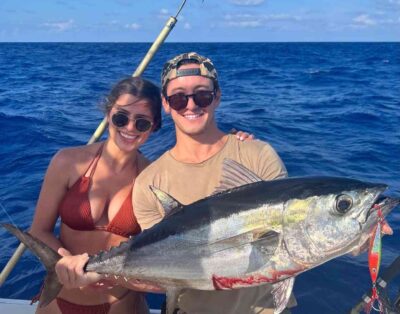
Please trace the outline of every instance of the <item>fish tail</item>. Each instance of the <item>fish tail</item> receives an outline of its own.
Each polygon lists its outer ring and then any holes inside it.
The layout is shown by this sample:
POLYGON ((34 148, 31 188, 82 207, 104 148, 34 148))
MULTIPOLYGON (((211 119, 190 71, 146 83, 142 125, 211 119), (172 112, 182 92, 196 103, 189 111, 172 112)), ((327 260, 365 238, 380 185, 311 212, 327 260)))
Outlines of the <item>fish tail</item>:
POLYGON ((2 223, 0 225, 6 229, 22 242, 26 246, 31 250, 33 254, 37 256, 44 265, 47 271, 47 275, 44 281, 43 289, 42 290, 39 301, 39 308, 48 305, 51 301, 55 299, 62 287, 62 285, 59 281, 57 275, 55 271, 55 265, 61 257, 59 254, 40 240, 10 224, 6 224, 2 223))

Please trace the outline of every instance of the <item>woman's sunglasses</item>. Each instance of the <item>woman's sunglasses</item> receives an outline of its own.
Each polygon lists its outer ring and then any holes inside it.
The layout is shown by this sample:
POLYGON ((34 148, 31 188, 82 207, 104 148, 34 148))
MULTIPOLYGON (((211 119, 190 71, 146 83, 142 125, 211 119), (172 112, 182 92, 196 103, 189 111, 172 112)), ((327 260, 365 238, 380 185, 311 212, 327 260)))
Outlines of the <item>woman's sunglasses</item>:
POLYGON ((111 118, 112 122, 116 127, 120 128, 125 126, 128 125, 129 121, 132 120, 134 123, 136 130, 142 133, 147 131, 151 129, 153 123, 151 120, 141 117, 135 118, 137 119, 130 119, 128 115, 121 111, 119 111, 114 114, 113 114, 111 118))
POLYGON ((178 111, 183 109, 186 108, 186 107, 188 103, 189 97, 192 97, 195 104, 199 107, 204 108, 209 106, 213 102, 215 95, 215 91, 201 90, 200 91, 196 91, 195 93, 189 95, 182 93, 177 93, 170 96, 167 96, 166 99, 168 102, 170 107, 175 110, 178 111))

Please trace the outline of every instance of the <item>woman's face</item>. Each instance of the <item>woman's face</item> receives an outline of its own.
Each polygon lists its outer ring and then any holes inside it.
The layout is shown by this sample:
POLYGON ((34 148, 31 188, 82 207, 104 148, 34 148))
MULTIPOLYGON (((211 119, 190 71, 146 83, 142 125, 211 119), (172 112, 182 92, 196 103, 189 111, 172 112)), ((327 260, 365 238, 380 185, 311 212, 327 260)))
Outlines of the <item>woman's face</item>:
POLYGON ((122 94, 116 101, 108 115, 109 129, 109 139, 115 143, 121 150, 128 152, 135 150, 147 140, 153 128, 153 116, 150 109, 149 101, 141 99, 129 94, 122 94))

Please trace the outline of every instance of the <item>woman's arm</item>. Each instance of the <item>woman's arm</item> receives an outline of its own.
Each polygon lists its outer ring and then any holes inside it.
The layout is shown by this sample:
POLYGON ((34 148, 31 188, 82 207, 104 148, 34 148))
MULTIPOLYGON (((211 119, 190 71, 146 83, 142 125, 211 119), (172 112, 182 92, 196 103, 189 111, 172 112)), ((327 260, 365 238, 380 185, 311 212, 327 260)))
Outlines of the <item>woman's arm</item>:
POLYGON ((63 256, 56 265, 55 269, 60 281, 65 287, 70 289, 79 287, 94 283, 100 280, 102 276, 96 273, 84 273, 83 268, 89 258, 87 254, 71 256, 70 252, 63 248, 63 244, 60 241, 54 234, 54 227, 59 215, 58 211, 59 205, 68 189, 71 176, 75 180, 74 167, 77 162, 78 149, 66 149, 58 152, 52 159, 47 170, 42 186, 37 204, 33 221, 30 231, 30 233, 42 241, 63 256))
POLYGON ((52 159, 46 172, 37 203, 30 233, 44 242, 56 251, 63 245, 54 234, 54 229, 56 221, 58 217, 58 207, 62 199, 68 188, 70 165, 70 159, 66 151, 59 151, 52 159))
POLYGON ((98 291, 105 291, 112 288, 117 285, 133 290, 143 292, 147 292, 164 293, 165 291, 160 287, 152 283, 140 280, 119 277, 115 278, 114 275, 107 276, 103 274, 99 274, 94 272, 84 272, 84 267, 89 259, 89 255, 86 253, 78 255, 72 255, 67 250, 60 248, 57 252, 64 257, 56 264, 55 270, 60 282, 68 289, 82 288, 95 290, 98 291))

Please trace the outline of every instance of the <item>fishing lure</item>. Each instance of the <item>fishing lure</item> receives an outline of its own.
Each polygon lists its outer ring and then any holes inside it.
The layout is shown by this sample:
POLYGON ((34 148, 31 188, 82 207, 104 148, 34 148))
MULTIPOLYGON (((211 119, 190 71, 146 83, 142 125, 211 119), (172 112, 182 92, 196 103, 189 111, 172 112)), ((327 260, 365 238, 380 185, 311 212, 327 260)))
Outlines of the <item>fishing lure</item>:
POLYGON ((374 229, 370 242, 368 254, 368 261, 370 274, 372 282, 372 293, 370 298, 366 302, 365 312, 368 314, 370 313, 372 309, 380 313, 384 313, 384 307, 378 292, 377 286, 377 282, 381 260, 381 255, 382 253, 381 248, 382 232, 382 228, 384 223, 384 219, 380 207, 376 206, 377 211, 379 219, 377 224, 374 229))

